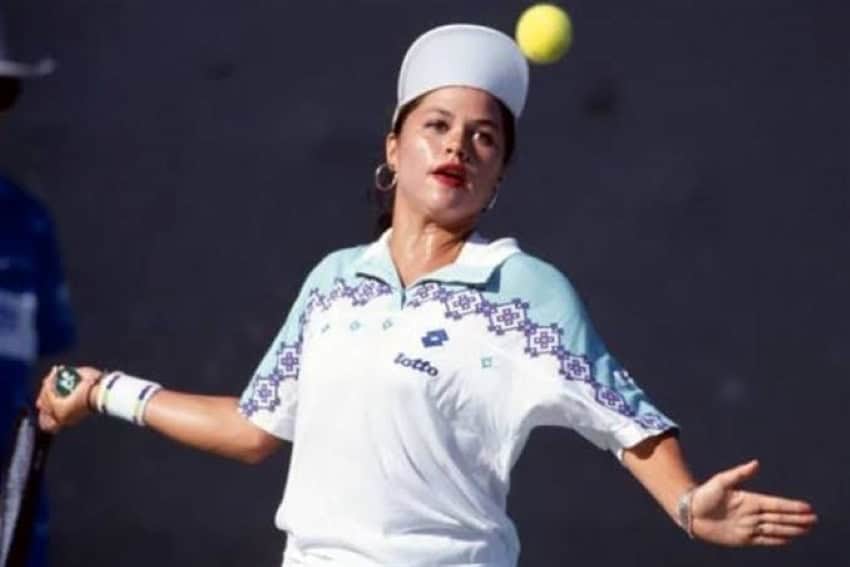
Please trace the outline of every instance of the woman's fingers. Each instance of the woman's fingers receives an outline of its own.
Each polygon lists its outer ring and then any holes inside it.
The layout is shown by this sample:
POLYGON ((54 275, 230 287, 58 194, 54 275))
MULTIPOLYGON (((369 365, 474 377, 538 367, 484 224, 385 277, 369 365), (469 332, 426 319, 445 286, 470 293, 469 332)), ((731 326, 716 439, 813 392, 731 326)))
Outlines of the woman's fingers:
POLYGON ((784 515, 763 515, 755 525, 753 525, 750 540, 753 545, 769 546, 784 545, 790 543, 794 538, 807 534, 811 528, 813 524, 801 525, 795 525, 788 523, 782 523, 786 519, 784 515))
POLYGON ((788 538, 803 535, 808 532, 810 528, 807 526, 792 525, 769 523, 763 523, 758 526, 757 532, 759 536, 779 537, 788 538))
POLYGON ((40 411, 38 417, 39 427, 43 430, 50 433, 55 433, 59 430, 58 424, 54 417, 50 414, 44 411, 40 411))
POLYGON ((42 382, 36 402, 36 406, 39 411, 38 418, 39 427, 43 430, 54 434, 58 429, 58 423, 53 412, 53 407, 49 398, 48 392, 52 386, 56 371, 56 367, 53 367, 49 373, 42 379, 42 382))
POLYGON ((759 517, 759 522, 766 524, 801 526, 810 527, 817 522, 817 516, 813 513, 788 514, 778 513, 762 513, 759 517))
POLYGON ((720 483, 725 488, 732 488, 755 476, 759 466, 758 460, 753 460, 748 462, 716 474, 713 479, 720 483))
POLYGON ((793 539, 808 533, 817 521, 817 517, 808 503, 801 501, 753 493, 743 493, 744 497, 748 500, 752 511, 750 519, 745 521, 752 522, 750 541, 753 545, 772 546, 789 544, 793 539))
POLYGON ((788 544, 791 541, 787 538, 771 536, 756 536, 752 541, 753 545, 768 546, 779 546, 788 544))
POLYGON ((813 512, 812 506, 808 503, 804 501, 757 493, 749 493, 754 500, 754 506, 761 512, 773 512, 795 514, 804 514, 813 512))

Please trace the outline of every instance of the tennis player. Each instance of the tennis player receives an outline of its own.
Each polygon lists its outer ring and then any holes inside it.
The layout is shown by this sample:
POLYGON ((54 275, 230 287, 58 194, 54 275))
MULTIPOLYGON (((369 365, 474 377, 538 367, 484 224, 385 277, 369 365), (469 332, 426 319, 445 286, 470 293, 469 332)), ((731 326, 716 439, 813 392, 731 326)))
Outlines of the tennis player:
POLYGON ((286 441, 293 442, 288 481, 275 523, 289 535, 283 563, 286 567, 315 566, 439 565, 509 567, 517 564, 520 545, 506 508, 510 471, 535 425, 567 426, 617 457, 690 537, 722 545, 782 545, 807 532, 817 519, 808 503, 740 490, 739 485, 757 472, 755 460, 721 472, 700 484, 691 476, 680 451, 675 424, 651 402, 598 337, 569 281, 556 268, 523 251, 511 237, 488 241, 475 231, 482 214, 493 205, 514 147, 514 132, 526 100, 529 67, 512 40, 500 32, 480 26, 452 25, 431 30, 415 40, 404 58, 398 81, 398 105, 386 141, 386 162, 376 170, 376 185, 387 207, 386 230, 374 243, 333 252, 312 269, 283 325, 240 398, 200 396, 162 389, 159 384, 123 373, 81 368, 82 384, 66 399, 54 395, 55 372, 45 378, 39 401, 41 425, 52 432, 97 411, 145 425, 187 445, 249 462, 260 461, 286 441))

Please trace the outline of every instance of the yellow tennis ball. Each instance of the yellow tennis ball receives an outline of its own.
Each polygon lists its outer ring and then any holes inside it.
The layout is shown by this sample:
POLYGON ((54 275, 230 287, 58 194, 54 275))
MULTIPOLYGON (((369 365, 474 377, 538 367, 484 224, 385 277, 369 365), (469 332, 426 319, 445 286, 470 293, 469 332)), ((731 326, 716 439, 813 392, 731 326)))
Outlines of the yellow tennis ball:
POLYGON ((530 7, 523 12, 518 21, 515 34, 517 42, 521 50, 530 61, 541 64, 553 63, 559 59, 567 52, 572 42, 572 24, 568 15, 562 8, 552 4, 537 4, 530 7))

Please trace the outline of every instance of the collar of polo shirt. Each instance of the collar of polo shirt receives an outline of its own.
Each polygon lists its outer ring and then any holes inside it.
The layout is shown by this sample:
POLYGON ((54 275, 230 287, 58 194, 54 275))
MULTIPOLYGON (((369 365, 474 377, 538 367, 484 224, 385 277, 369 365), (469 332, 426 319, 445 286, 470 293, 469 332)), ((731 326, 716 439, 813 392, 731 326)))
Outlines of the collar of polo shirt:
MULTIPOLYGON (((434 281, 451 284, 483 285, 489 280, 494 270, 500 266, 511 255, 521 252, 515 238, 503 238, 490 241, 476 232, 468 237, 456 261, 427 275, 412 283, 408 288, 425 281, 434 281)), ((367 247, 361 256, 354 263, 355 272, 359 275, 374 277, 393 287, 402 287, 391 257, 389 247, 390 228, 382 234, 379 239, 367 247)))

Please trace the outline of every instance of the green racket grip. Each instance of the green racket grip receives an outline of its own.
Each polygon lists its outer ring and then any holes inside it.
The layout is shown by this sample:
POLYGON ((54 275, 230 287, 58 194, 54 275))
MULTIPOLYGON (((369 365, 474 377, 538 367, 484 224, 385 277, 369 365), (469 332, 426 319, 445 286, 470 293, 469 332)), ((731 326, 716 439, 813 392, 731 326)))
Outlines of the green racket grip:
POLYGON ((66 366, 60 366, 57 373, 55 385, 55 392, 61 397, 66 397, 71 394, 81 381, 81 377, 75 368, 66 366))

